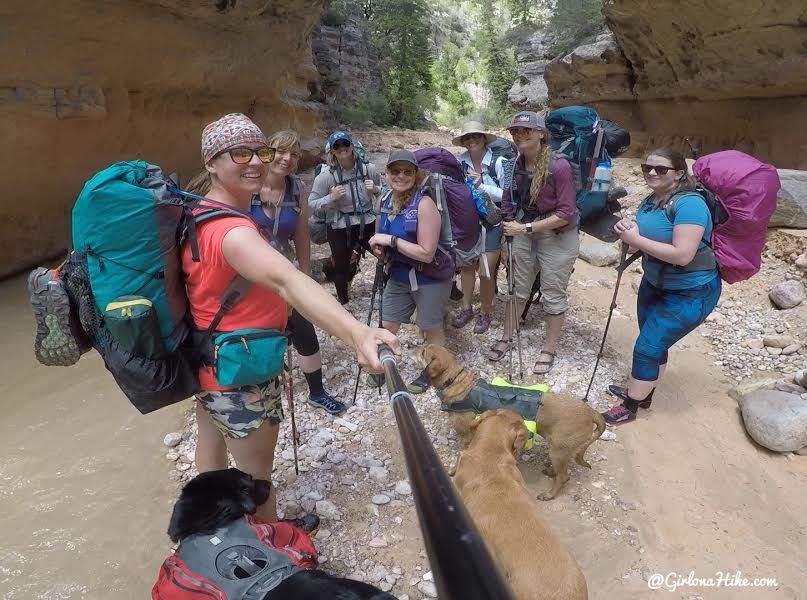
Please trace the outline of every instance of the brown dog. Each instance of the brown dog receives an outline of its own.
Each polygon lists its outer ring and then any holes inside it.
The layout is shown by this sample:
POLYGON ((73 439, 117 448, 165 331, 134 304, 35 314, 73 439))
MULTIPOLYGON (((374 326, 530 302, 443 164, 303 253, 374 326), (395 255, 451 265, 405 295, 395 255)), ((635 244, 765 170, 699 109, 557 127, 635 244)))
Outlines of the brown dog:
POLYGON ((526 487, 515 457, 523 446, 528 433, 521 417, 509 409, 499 409, 486 412, 470 426, 475 432, 471 444, 461 455, 456 471, 454 482, 470 515, 477 527, 494 560, 517 600, 584 600, 588 598, 585 578, 577 563, 543 520, 538 504, 526 487))
MULTIPOLYGON (((585 403, 561 394, 545 393, 542 398, 542 404, 536 418, 537 433, 548 442, 550 465, 544 472, 555 479, 550 491, 539 495, 540 500, 554 499, 569 478, 568 465, 573 458, 579 465, 591 468, 584 455, 589 446, 600 437, 605 428, 604 418, 585 403)), ((412 355, 415 361, 429 376, 431 385, 436 389, 444 406, 455 404, 464 400, 477 383, 479 377, 460 365, 453 353, 443 347, 428 343, 423 350, 415 350, 412 355)), ((448 412, 449 420, 456 431, 463 449, 469 445, 472 435, 472 426, 476 417, 475 412, 448 412)))

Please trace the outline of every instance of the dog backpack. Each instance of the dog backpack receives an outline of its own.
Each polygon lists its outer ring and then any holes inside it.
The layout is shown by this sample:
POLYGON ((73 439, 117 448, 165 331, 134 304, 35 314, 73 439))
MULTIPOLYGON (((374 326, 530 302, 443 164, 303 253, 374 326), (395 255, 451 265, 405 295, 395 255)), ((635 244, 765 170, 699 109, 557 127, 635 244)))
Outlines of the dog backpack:
MULTIPOLYGON (((709 246, 698 252, 692 263, 683 267, 670 267, 687 271, 700 270, 706 265, 712 267, 716 261, 722 279, 730 284, 748 279, 760 270, 762 251, 765 243, 768 223, 776 207, 780 181, 775 168, 735 149, 702 156, 696 160, 693 166, 693 173, 700 183, 694 191, 703 197, 712 217, 713 227, 709 246)), ((667 218, 673 223, 677 200, 688 193, 682 192, 673 196, 665 206, 667 218)))
POLYGON ((152 600, 189 600, 204 599, 227 600, 260 600, 284 580, 300 570, 315 568, 317 564, 317 553, 312 541, 304 532, 285 522, 266 523, 258 521, 248 515, 234 521, 210 534, 196 534, 183 539, 174 554, 164 561, 156 582, 152 589, 152 600))
MULTIPOLYGON (((61 272, 72 304, 78 307, 80 323, 123 392, 142 414, 188 398, 199 391, 198 371, 201 356, 192 339, 192 328, 180 254, 183 232, 189 232, 195 260, 199 258, 195 245, 195 224, 222 216, 245 216, 233 208, 205 208, 194 215, 190 208, 199 206, 198 199, 189 201, 173 180, 164 176, 158 167, 139 160, 113 164, 94 175, 83 187, 72 210, 72 250, 61 272)), ((234 303, 247 286, 236 290, 235 281, 225 294, 233 294, 220 310, 221 315, 234 303)))

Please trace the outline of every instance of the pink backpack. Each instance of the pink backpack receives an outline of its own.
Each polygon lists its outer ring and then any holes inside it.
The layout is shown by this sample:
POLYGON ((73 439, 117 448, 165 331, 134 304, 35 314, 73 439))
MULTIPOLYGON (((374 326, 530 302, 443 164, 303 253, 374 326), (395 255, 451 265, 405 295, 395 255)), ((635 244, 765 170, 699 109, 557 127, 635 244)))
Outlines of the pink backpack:
POLYGON ((713 229, 711 237, 711 246, 718 264, 722 279, 730 284, 748 279, 760 270, 762 251, 765 243, 768 223, 776 207, 780 182, 776 168, 737 150, 727 150, 703 156, 697 159, 693 166, 693 173, 702 185, 696 191, 703 195, 713 218, 713 229))

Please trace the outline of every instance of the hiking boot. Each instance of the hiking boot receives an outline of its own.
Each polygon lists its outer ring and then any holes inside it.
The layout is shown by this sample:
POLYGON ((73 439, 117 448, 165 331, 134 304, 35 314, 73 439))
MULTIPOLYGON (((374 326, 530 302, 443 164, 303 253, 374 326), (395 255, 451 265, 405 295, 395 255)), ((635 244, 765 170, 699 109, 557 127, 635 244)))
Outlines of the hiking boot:
POLYGON ((452 320, 452 326, 455 328, 462 328, 473 318, 473 312, 472 308, 464 309, 465 308, 457 310, 452 320))
POLYGON ((367 374, 367 383, 369 387, 374 388, 381 388, 385 386, 385 377, 383 373, 381 374, 367 374))
POLYGON ((491 316, 488 314, 480 314, 474 326, 473 331, 474 334, 481 334, 486 332, 489 328, 491 324, 491 316))
MULTIPOLYGON (((624 401, 629 399, 627 392, 627 388, 615 385, 609 385, 607 389, 608 393, 624 401)), ((651 407, 653 394, 655 389, 643 400, 638 402, 638 407, 645 409, 649 409, 651 407)))
POLYGON ((69 298, 63 282, 56 270, 50 270, 40 267, 30 273, 28 280, 28 286, 37 330, 34 345, 36 358, 42 364, 50 366, 69 366, 75 364, 88 347, 77 320, 71 312, 69 298))
POLYGON ((332 396, 326 392, 314 395, 309 395, 308 403, 316 408, 320 408, 332 415, 338 415, 344 412, 347 408, 345 404, 337 400, 332 396))
POLYGON ((292 519, 285 519, 284 521, 305 532, 310 537, 315 537, 318 531, 318 528, 320 524, 320 517, 314 514, 308 514, 292 519))
POLYGON ((464 295, 462 291, 458 288, 455 281, 452 287, 450 294, 450 300, 457 302, 461 300, 464 295))
POLYGON ((423 393, 430 387, 430 383, 427 376, 422 372, 418 377, 407 385, 407 389, 410 393, 415 394, 419 394, 423 393))
POLYGON ((606 422, 610 425, 616 426, 630 422, 636 419, 636 414, 639 406, 633 400, 627 400, 621 404, 613 406, 605 412, 601 413, 606 422))

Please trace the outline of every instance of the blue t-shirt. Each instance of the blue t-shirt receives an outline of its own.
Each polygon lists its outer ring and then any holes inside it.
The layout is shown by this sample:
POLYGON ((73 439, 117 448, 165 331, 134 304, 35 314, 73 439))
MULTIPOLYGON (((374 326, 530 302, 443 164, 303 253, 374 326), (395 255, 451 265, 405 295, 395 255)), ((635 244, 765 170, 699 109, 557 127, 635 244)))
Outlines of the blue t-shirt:
POLYGON ((299 215, 297 207, 291 205, 294 204, 292 195, 293 181, 287 177, 285 193, 278 211, 277 209, 274 218, 268 216, 260 203, 253 203, 250 208, 250 212, 253 219, 262 229, 269 238, 273 246, 291 260, 293 256, 290 242, 296 230, 299 215))
MULTIPOLYGON (((705 202, 699 194, 692 193, 677 198, 672 222, 668 219, 665 207, 653 208, 654 196, 648 196, 640 206, 636 218, 637 225, 642 236, 661 243, 672 244, 673 226, 688 224, 703 226, 705 230, 699 249, 706 247, 712 231, 712 219, 705 202)), ((718 274, 716 269, 700 271, 683 271, 672 265, 650 260, 645 254, 642 264, 645 276, 648 282, 657 287, 673 290, 687 289, 703 285, 711 281, 718 274)))

